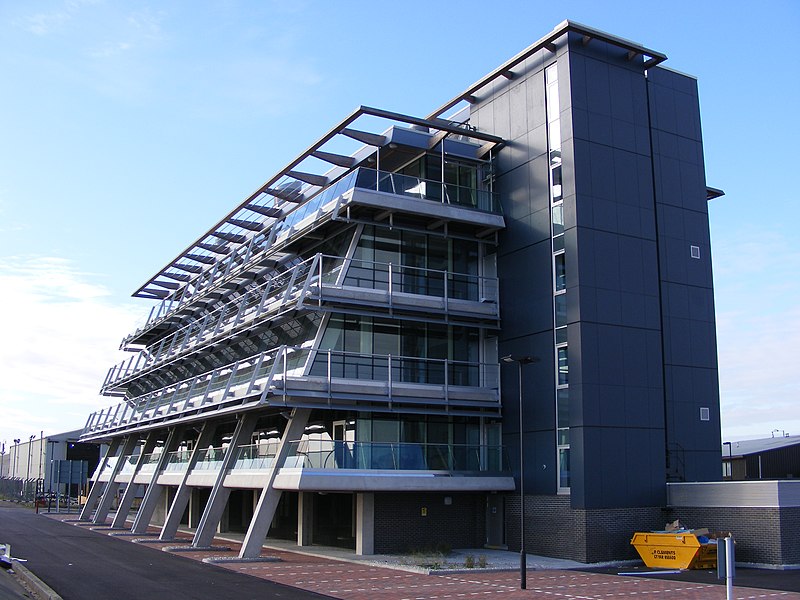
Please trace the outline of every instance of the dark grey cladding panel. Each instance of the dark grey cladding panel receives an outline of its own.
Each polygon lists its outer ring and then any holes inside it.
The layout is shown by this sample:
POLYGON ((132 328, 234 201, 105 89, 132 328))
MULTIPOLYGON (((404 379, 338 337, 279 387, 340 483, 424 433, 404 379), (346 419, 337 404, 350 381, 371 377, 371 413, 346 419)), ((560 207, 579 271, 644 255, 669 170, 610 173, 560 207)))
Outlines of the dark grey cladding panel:
MULTIPOLYGON (((531 75, 525 82, 526 120, 528 129, 533 130, 541 126, 546 124, 544 81, 544 72, 543 69, 536 73, 531 75)), ((516 117, 516 112, 512 116, 516 117)))
POLYGON ((688 209, 700 212, 707 212, 707 197, 704 167, 702 164, 691 163, 679 161, 681 184, 681 192, 683 199, 683 206, 688 209))
POLYGON ((575 476, 571 497, 573 508, 591 508, 647 506, 657 506, 664 503, 664 442, 663 431, 645 428, 587 427, 576 427, 571 430, 572 447, 576 455, 572 465, 575 476))
POLYGON ((657 67, 648 70, 648 81, 653 84, 668 87, 685 94, 696 97, 698 96, 697 82, 693 77, 679 73, 668 68, 657 67))
POLYGON ((654 128, 698 141, 702 140, 700 117, 697 89, 697 82, 693 78, 665 69, 656 67, 648 71, 651 123, 654 128))
POLYGON ((687 319, 712 323, 715 322, 713 290, 709 288, 677 284, 664 281, 662 285, 663 306, 664 316, 682 319, 687 319))
POLYGON ((665 363, 670 365, 716 369, 717 365, 715 324, 708 321, 665 316, 663 320, 665 332, 669 332, 664 341, 665 363))
POLYGON ((493 134, 507 140, 512 138, 510 126, 510 100, 508 90, 495 96, 492 101, 493 126, 492 131, 493 134))
POLYGON ((710 245, 710 236, 708 216, 704 211, 703 213, 692 211, 684 211, 683 217, 684 231, 684 239, 703 245, 710 245))
POLYGON ((708 243, 697 242, 690 240, 663 236, 659 241, 659 247, 661 270, 660 276, 662 281, 708 288, 713 288, 713 283, 710 256, 710 248, 708 243), (700 258, 696 259, 691 257, 691 245, 699 246, 700 258))
POLYGON ((612 118, 608 115, 589 112, 589 123, 588 127, 589 141, 606 146, 613 146, 612 129, 612 118))
POLYGON ((503 320, 504 337, 515 337, 545 331, 551 331, 553 322, 552 307, 552 288, 550 270, 551 254, 549 240, 499 257, 498 269, 500 280, 501 313, 503 320))
POLYGON ((677 159, 656 155, 654 158, 654 166, 656 178, 656 191, 657 201, 663 203, 682 207, 684 201, 681 188, 681 178, 680 163, 677 159))
POLYGON ((508 93, 508 107, 510 119, 510 129, 508 139, 515 140, 521 136, 526 135, 529 129, 527 120, 528 116, 526 92, 528 87, 526 83, 511 87, 508 93))
POLYGON ((584 322, 579 325, 570 325, 569 338, 571 367, 575 362, 575 368, 570 370, 570 384, 582 385, 591 384, 619 386, 627 385, 659 389, 663 386, 661 373, 662 357, 661 339, 656 329, 617 326, 613 324, 584 322))
POLYGON ((555 434, 551 427, 550 431, 542 431, 525 435, 526 450, 532 448, 532 452, 526 452, 526 487, 532 494, 553 494, 557 492, 556 485, 557 473, 556 454, 554 450, 555 434))

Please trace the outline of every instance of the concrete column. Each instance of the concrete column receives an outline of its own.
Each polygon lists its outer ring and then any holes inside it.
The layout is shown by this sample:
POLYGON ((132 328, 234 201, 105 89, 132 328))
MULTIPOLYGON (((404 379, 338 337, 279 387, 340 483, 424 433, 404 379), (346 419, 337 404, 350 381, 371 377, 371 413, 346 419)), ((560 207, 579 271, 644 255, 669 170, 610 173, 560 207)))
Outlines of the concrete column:
POLYGON ((197 528, 201 514, 200 504, 201 488, 195 487, 190 488, 188 507, 188 526, 191 528, 197 528))
POLYGON ((135 435, 131 435, 126 438, 118 459, 114 466, 108 483, 102 495, 96 511, 92 520, 93 523, 100 524, 105 522, 111 507, 114 498, 119 488, 120 484, 115 482, 117 476, 128 456, 132 455, 134 449, 139 442, 139 438, 135 435))
POLYGON ((205 547, 210 546, 217 531, 231 493, 231 489, 224 487, 223 483, 228 471, 234 464, 239 446, 250 440, 258 420, 256 415, 251 412, 243 414, 239 419, 231 440, 222 458, 222 463, 208 501, 199 522, 192 544, 196 547, 205 547))
POLYGON ((164 486, 160 485, 156 483, 160 473, 166 466, 170 453, 176 450, 181 440, 182 434, 182 430, 177 428, 172 428, 169 432, 162 454, 156 465, 150 481, 146 489, 145 494, 131 529, 131 533, 142 534, 146 533, 154 512, 163 496, 164 486))
POLYGON ((108 464, 109 459, 115 456, 120 446, 122 438, 114 438, 111 442, 104 457, 100 462, 96 471, 98 478, 93 484, 84 506, 79 516, 79 520, 88 521, 96 503, 100 496, 105 484, 98 479, 100 475, 108 464))
POLYGON ((240 558, 247 558, 258 557, 267 534, 281 495, 281 490, 274 489, 273 485, 275 477, 288 456, 291 441, 299 440, 303 433, 312 409, 300 408, 294 408, 292 412, 280 441, 272 468, 267 472, 267 481, 261 492, 255 511, 240 551, 240 558))
POLYGON ((112 523, 112 527, 117 528, 124 528, 134 499, 136 490, 138 486, 133 482, 136 476, 144 462, 147 455, 153 451, 157 440, 157 436, 155 432, 150 432, 147 437, 144 445, 141 449, 140 453, 129 482, 122 497, 117 511, 112 523))
POLYGON ((297 546, 310 546, 313 542, 313 520, 314 492, 299 492, 298 497, 298 529, 297 546))
POLYGON ((356 493, 356 555, 371 555, 375 553, 374 542, 374 493, 356 493))
POLYGON ((159 539, 163 541, 174 539, 183 514, 190 497, 191 489, 186 483, 190 473, 197 461, 198 455, 201 448, 205 448, 211 441, 216 430, 216 424, 207 420, 203 425, 194 448, 193 449, 186 470, 183 475, 164 523, 159 539))

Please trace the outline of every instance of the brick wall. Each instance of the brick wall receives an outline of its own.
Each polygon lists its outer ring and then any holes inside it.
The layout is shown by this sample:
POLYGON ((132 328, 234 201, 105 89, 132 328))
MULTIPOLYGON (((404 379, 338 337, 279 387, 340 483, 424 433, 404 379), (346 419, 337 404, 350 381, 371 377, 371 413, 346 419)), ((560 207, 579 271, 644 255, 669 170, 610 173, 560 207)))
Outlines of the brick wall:
MULTIPOLYGON (((629 544, 634 532, 663 528, 666 521, 665 513, 659 507, 637 508, 580 510, 571 508, 569 496, 526 496, 526 549, 529 553, 568 559, 589 563, 637 558, 636 550, 629 544)), ((506 502, 507 541, 510 549, 518 551, 520 546, 519 523, 519 496, 507 495, 506 502)))
MULTIPOLYGON (((526 496, 526 549, 528 553, 574 560, 587 563, 635 559, 639 556, 629 543, 635 531, 662 530, 666 523, 679 519, 684 526, 692 528, 706 527, 713 531, 731 531, 736 539, 736 562, 778 566, 800 565, 800 507, 771 508, 767 507, 658 507, 580 510, 571 508, 569 496, 526 496)), ((375 494, 375 549, 377 553, 433 548, 445 543, 452 548, 482 548, 485 542, 485 497, 481 494, 375 494), (445 496, 452 498, 452 505, 444 505, 445 496), (427 516, 422 516, 422 508, 427 508, 427 516)), ((519 497, 508 493, 505 497, 506 540, 510 550, 518 552, 520 545, 520 528, 519 497)))
POLYGON ((800 507, 673 507, 668 510, 671 519, 679 519, 684 526, 693 528, 706 527, 713 531, 731 531, 736 541, 736 561, 740 562, 779 566, 800 564, 800 540, 798 534, 800 530, 800 507))
POLYGON ((402 552, 429 549, 445 544, 453 548, 482 548, 485 542, 485 494, 400 493, 384 494, 375 493, 375 553, 402 552), (445 504, 445 498, 451 498, 451 504, 445 504), (422 516, 425 508, 426 516, 422 516))
POLYGON ((790 507, 781 509, 781 546, 782 564, 787 565, 800 565, 800 541, 798 532, 800 532, 800 507, 790 507))

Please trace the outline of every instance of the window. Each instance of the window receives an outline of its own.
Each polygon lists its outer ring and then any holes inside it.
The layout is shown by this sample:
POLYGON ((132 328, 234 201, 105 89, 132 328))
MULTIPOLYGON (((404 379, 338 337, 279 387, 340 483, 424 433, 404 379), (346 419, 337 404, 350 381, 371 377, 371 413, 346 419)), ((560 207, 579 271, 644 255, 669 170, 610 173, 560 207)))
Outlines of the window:
POLYGON ((554 263, 555 291, 566 290, 566 276, 565 253, 562 252, 554 256, 554 263))
POLYGON ((558 375, 557 379, 558 385, 568 385, 568 375, 569 371, 568 358, 568 347, 559 347, 557 351, 558 375))
POLYGON ((699 259, 700 257, 700 250, 699 246, 691 245, 690 248, 691 258, 695 259, 699 259))
POLYGON ((558 204, 552 207, 552 218, 553 236, 559 236, 564 233, 563 205, 564 204, 558 204))
POLYGON ((703 421, 710 421, 710 409, 706 407, 700 407, 700 420, 703 421))

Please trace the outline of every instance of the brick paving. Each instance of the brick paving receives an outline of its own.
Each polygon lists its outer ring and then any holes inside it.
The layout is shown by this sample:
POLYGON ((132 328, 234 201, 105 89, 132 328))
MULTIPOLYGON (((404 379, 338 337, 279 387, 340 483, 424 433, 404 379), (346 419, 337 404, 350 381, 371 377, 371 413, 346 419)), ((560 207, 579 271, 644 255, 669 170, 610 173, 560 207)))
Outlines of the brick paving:
MULTIPOLYGON (((512 600, 537 598, 557 600, 602 600, 618 598, 637 598, 657 600, 724 600, 727 594, 724 586, 658 579, 650 577, 634 577, 561 570, 528 571, 528 590, 519 590, 519 573, 504 571, 477 571, 460 574, 428 575, 359 563, 354 563, 276 549, 263 549, 262 556, 280 558, 279 562, 216 563, 218 567, 344 600, 462 600, 482 598, 498 598, 512 600)), ((737 600, 765 599, 800 600, 800 593, 736 587, 733 594, 737 600)), ((211 550, 179 551, 179 555, 198 560, 211 557, 236 557, 241 544, 230 540, 214 539, 214 545, 231 547, 230 551, 211 550)), ((168 547, 176 542, 147 543, 154 548, 168 547)), ((116 536, 121 540, 131 542, 132 537, 116 536)), ((112 533, 105 529, 96 533, 112 533)))

